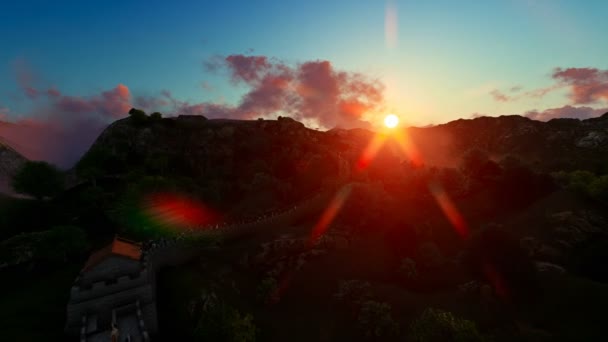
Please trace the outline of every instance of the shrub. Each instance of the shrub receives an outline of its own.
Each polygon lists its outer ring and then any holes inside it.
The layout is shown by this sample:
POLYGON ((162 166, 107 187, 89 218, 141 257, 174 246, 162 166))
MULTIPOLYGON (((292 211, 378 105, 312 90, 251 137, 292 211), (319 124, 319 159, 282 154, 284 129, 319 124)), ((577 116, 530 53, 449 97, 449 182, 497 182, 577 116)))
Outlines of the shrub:
POLYGON ((0 263, 17 264, 24 263, 32 261, 37 262, 67 262, 68 256, 77 255, 85 251, 88 247, 88 245, 85 232, 81 228, 70 226, 55 227, 50 230, 20 234, 0 242, 0 263))
POLYGON ((452 313, 437 309, 427 308, 410 326, 408 334, 408 341, 421 342, 436 342, 444 341, 465 342, 486 341, 487 339, 479 332, 475 323, 466 319, 455 317, 452 313))
POLYGON ((148 117, 144 111, 139 109, 133 108, 131 108, 128 113, 132 122, 137 125, 141 125, 145 124, 148 120, 148 117))
POLYGON ((565 188, 581 193, 596 200, 607 202, 608 200, 608 175, 604 175, 598 176, 588 171, 577 170, 569 173, 562 171, 552 174, 556 181, 565 188))
POLYGON ((249 314, 243 314, 216 296, 214 292, 203 292, 200 297, 192 306, 192 314, 198 317, 194 331, 195 338, 206 341, 254 342, 256 338, 256 335, 258 330, 253 321, 253 316, 249 314))
POLYGON ((370 300, 362 303, 358 318, 359 327, 364 331, 366 337, 371 338, 384 338, 396 335, 398 334, 398 325, 394 320, 391 313, 391 307, 389 304, 370 300))
POLYGON ((159 112, 155 112, 151 114, 150 115, 150 120, 153 121, 160 121, 162 118, 162 114, 159 112))
POLYGON ((498 295, 505 299, 520 301, 527 301, 533 299, 538 290, 537 272, 533 261, 529 256, 525 249, 521 246, 517 237, 510 233, 497 227, 491 227, 483 230, 474 236, 470 241, 464 256, 464 262, 472 272, 476 276, 493 285, 498 295))
POLYGON ((271 301, 277 290, 278 286, 276 279, 272 277, 267 277, 261 281, 257 288, 257 298, 262 302, 267 303, 271 301))
POLYGON ((358 305, 362 302, 368 300, 371 296, 371 286, 369 282, 365 282, 360 280, 345 280, 340 283, 338 291, 334 296, 338 301, 344 303, 349 304, 353 304, 353 303, 358 305))
POLYGON ((14 190, 19 193, 30 195, 40 200, 45 197, 54 196, 63 190, 64 186, 64 176, 57 168, 47 162, 39 161, 27 161, 15 175, 12 184, 14 190))

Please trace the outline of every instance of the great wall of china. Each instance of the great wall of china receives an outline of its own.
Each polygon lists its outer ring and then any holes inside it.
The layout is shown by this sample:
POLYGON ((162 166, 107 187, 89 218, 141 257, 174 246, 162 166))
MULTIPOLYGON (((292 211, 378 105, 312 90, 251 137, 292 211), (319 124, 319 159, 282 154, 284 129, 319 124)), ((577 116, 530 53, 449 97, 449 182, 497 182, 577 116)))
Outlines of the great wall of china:
POLYGON ((200 254, 204 249, 197 245, 196 238, 216 235, 224 242, 255 234, 261 234, 289 226, 299 218, 308 217, 324 209, 336 190, 332 189, 317 194, 287 209, 258 217, 253 220, 248 220, 227 224, 217 224, 184 231, 172 238, 163 238, 146 244, 141 258, 135 267, 126 263, 114 265, 112 269, 104 269, 93 275, 83 273, 75 281, 70 292, 70 300, 67 306, 66 332, 73 335, 80 335, 80 342, 91 341, 102 341, 100 331, 106 331, 113 323, 121 322, 121 317, 124 317, 123 331, 129 331, 133 341, 149 341, 151 335, 158 331, 158 325, 156 307, 156 275, 159 270, 168 266, 176 266, 184 263, 200 254))

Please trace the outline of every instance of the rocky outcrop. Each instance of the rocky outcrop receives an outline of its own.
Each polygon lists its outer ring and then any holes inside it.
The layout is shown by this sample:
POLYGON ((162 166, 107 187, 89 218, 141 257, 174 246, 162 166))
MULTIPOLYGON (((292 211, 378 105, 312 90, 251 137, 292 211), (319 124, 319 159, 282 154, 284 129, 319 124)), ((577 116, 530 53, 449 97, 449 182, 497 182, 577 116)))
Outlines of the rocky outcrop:
POLYGON ((12 193, 10 184, 11 180, 14 175, 21 167, 27 160, 26 158, 21 155, 9 146, 0 140, 0 193, 12 193))

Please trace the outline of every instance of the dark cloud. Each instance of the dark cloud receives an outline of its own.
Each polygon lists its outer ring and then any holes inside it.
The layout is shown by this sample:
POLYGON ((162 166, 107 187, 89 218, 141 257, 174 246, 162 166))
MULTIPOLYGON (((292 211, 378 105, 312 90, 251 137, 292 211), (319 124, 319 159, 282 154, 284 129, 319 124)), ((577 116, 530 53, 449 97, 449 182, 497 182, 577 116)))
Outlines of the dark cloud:
POLYGON ((599 100, 604 100, 608 101, 608 70, 601 70, 594 68, 570 68, 564 69, 560 68, 556 68, 552 75, 554 79, 570 87, 571 92, 570 97, 574 104, 587 104, 596 102, 599 100))

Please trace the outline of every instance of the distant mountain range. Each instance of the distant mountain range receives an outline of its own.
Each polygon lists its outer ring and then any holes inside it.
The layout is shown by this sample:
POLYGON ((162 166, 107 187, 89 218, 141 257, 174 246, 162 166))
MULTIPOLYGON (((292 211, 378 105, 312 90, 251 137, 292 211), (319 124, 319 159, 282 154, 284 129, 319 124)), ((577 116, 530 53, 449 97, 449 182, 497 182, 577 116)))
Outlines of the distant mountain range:
MULTIPOLYGON (((101 151, 114 157, 113 166, 105 157, 104 166, 111 172, 126 172, 134 166, 147 164, 158 171, 172 173, 177 170, 180 175, 189 177, 252 181, 255 174, 270 174, 277 177, 302 177, 313 168, 325 168, 324 175, 335 174, 337 178, 346 177, 372 138, 374 133, 363 129, 319 131, 307 128, 303 124, 291 119, 244 121, 222 119, 208 120, 201 116, 181 116, 174 118, 165 118, 139 125, 133 123, 131 118, 121 119, 109 125, 88 151, 101 151)), ((600 117, 586 120, 570 119, 558 119, 542 122, 519 116, 483 117, 472 119, 461 119, 435 126, 420 128, 408 128, 407 133, 427 164, 439 166, 456 166, 465 151, 474 148, 485 150, 497 160, 510 155, 518 158, 537 169, 545 171, 584 169, 604 173, 608 172, 608 112, 600 117)), ((25 158, 4 142, 0 142, 0 178, 5 191, 9 179, 25 158)), ((404 156, 391 148, 384 152, 402 160, 404 156)))

